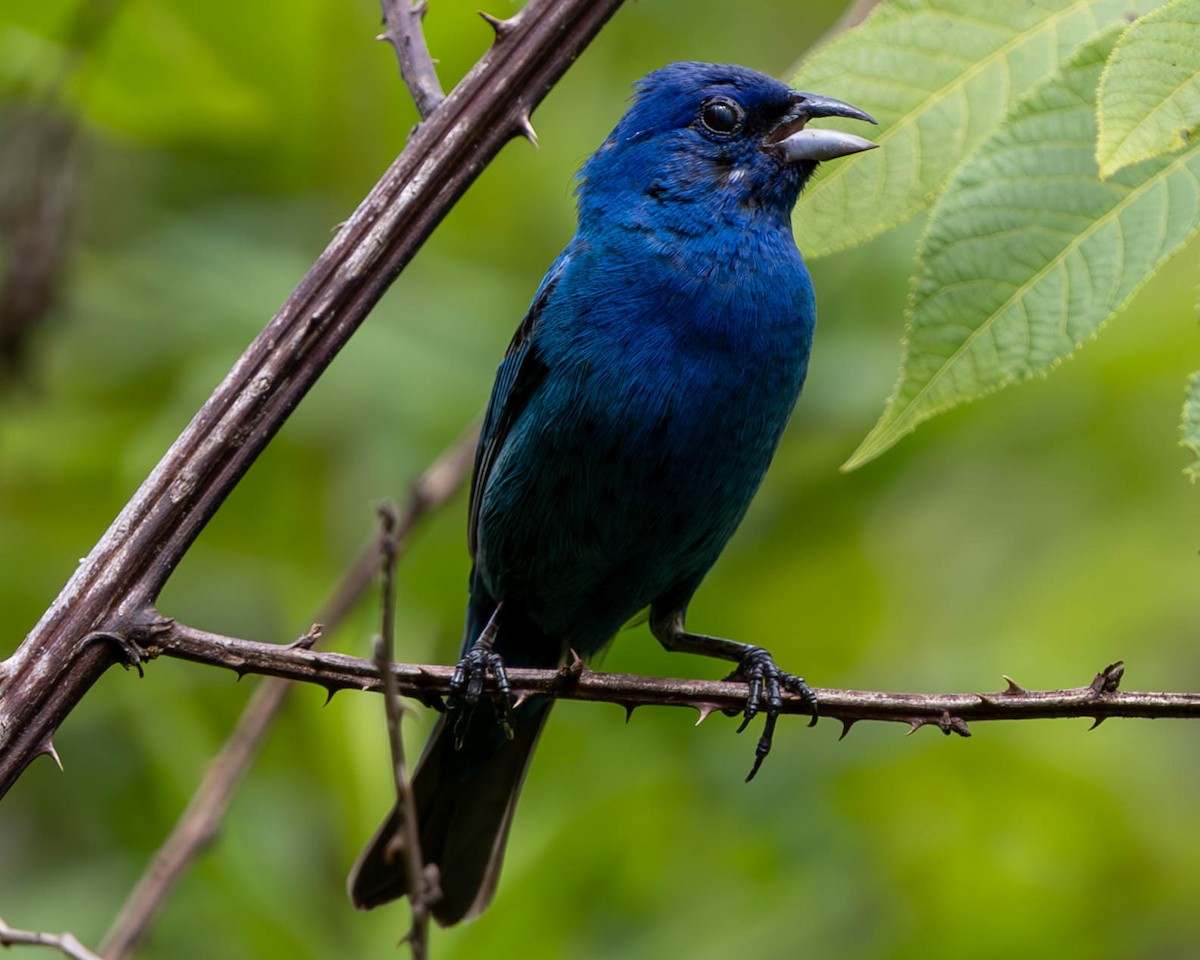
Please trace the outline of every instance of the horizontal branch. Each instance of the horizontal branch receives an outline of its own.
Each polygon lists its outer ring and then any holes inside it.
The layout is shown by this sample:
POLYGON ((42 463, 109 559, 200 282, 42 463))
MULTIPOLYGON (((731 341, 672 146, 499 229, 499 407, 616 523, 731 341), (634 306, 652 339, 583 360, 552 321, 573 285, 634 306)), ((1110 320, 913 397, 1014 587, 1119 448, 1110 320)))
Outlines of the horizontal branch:
MULTIPOLYGON (((846 727, 863 720, 902 722, 913 727, 935 724, 945 732, 969 736, 969 721, 1084 717, 1099 721, 1112 717, 1141 718, 1200 718, 1200 694, 1129 692, 1116 689, 1124 669, 1119 662, 1103 669, 1087 686, 1049 691, 1028 691, 1010 680, 1008 689, 993 693, 920 694, 814 688, 822 716, 840 720, 846 727)), ((320 685, 331 693, 347 689, 381 692, 383 682, 373 661, 338 653, 312 651, 302 643, 283 646, 218 635, 166 621, 136 638, 150 658, 162 655, 231 669, 240 674, 265 674, 320 685)), ((704 716, 716 711, 741 711, 747 687, 741 682, 656 678, 594 672, 578 664, 561 670, 510 669, 507 675, 515 696, 541 694, 566 699, 617 703, 628 710, 645 705, 693 707, 704 716)), ((448 692, 453 666, 392 664, 399 694, 433 705, 448 692)), ((783 713, 804 715, 808 710, 800 698, 785 695, 783 713)))

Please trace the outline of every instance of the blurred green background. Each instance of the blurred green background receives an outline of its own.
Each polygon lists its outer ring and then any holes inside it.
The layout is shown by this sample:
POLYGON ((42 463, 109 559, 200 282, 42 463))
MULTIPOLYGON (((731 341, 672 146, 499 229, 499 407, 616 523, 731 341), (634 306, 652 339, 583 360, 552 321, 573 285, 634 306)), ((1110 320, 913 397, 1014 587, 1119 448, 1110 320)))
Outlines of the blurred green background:
MULTIPOLYGON (((783 723, 767 768, 746 787, 754 739, 718 716, 694 730, 689 710, 640 709, 628 725, 617 707, 561 703, 525 788, 497 901, 478 922, 433 936, 434 957, 922 957, 1168 958, 1193 956, 1200 935, 1197 728, 1182 722, 1112 721, 1090 734, 1084 721, 978 725, 970 741, 866 723, 838 743, 839 724, 783 723)), ((1097 341, 1052 376, 940 418, 855 475, 837 470, 876 418, 894 379, 916 224, 865 247, 812 264, 822 318, 807 390, 756 505, 689 610, 694 628, 766 645, 815 685, 928 691, 1000 689, 1004 672, 1030 687, 1078 686, 1113 659, 1126 658, 1129 688, 1200 690, 1197 601, 1200 491, 1182 478, 1176 428, 1185 375, 1198 366, 1194 248, 1176 260, 1097 341)), ((415 117, 371 1, 267 0, 236 5, 144 0, 89 5, 101 29, 74 55, 65 39, 83 3, 7 0, 0 9, 1 179, 11 189, 34 154, 14 146, 13 118, 42 102, 80 124, 75 242, 58 300, 0 395, 0 657, 12 651, 148 471, 402 145, 415 117)), ((482 410, 496 364, 544 269, 573 231, 572 173, 619 117, 632 80, 674 58, 736 61, 782 76, 841 13, 841 4, 749 0, 732 6, 646 0, 626 5, 534 116, 542 148, 512 143, 461 202, 204 533, 163 594, 161 610, 195 626, 276 642, 298 636, 373 527, 373 504, 394 496, 482 410)), ((231 811, 220 839, 186 878, 140 955, 149 958, 394 956, 407 908, 354 914, 342 890, 349 863, 390 804, 387 750, 378 698, 298 689, 231 811)), ((94 946, 234 722, 254 680, 164 659, 137 675, 111 670, 56 737, 66 772, 40 758, 0 805, 0 916, 19 927, 71 931, 94 946)), ((400 573, 399 658, 450 663, 458 645, 467 572, 462 495, 421 529, 400 573)), ((491 34, 468 3, 434 2, 425 27, 447 87, 484 51, 491 34)), ((620 636, 604 668, 661 675, 720 676, 715 664, 664 653, 641 626, 620 636)), ((331 643, 365 656, 376 619, 372 597, 331 643)), ((417 751, 429 714, 408 725, 417 751)))

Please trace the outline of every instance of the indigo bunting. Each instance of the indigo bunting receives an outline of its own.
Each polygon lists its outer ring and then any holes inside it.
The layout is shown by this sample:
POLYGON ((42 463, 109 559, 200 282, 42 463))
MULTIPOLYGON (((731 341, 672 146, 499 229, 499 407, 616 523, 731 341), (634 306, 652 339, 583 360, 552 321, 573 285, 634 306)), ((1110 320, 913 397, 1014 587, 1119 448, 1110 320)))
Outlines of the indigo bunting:
MULTIPOLYGON (((572 651, 585 659, 601 650, 627 621, 648 606, 650 631, 666 648, 715 656, 738 664, 732 677, 748 682, 747 722, 762 705, 767 718, 751 777, 767 752, 784 689, 813 700, 802 679, 782 672, 763 648, 685 631, 689 600, 738 525, 763 477, 804 382, 815 322, 814 291, 791 230, 791 210, 817 163, 876 146, 854 135, 806 126, 814 118, 836 116, 874 122, 866 113, 839 100, 802 92, 743 67, 690 62, 668 65, 639 81, 630 108, 579 173, 577 234, 547 272, 498 369, 478 444, 469 507, 469 547, 473 559, 463 650, 446 716, 440 718, 413 778, 422 854, 438 868, 441 894, 431 912, 445 926, 482 912, 494 893, 517 796, 552 701, 535 696, 493 711, 473 710, 489 673, 506 699, 504 666, 557 668, 572 651)), ((395 810, 359 859, 348 882, 352 903, 366 910, 409 892, 403 857, 388 850, 400 819, 395 810)))

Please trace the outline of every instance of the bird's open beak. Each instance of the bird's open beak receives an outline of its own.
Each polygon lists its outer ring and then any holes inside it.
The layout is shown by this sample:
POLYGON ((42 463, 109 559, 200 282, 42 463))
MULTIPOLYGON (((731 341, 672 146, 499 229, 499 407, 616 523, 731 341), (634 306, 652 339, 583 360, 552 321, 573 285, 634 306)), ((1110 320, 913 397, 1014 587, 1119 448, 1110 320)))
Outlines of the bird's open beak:
POLYGON ((831 129, 807 128, 806 123, 813 118, 835 116, 846 117, 872 123, 876 122, 869 114, 840 100, 815 94, 796 91, 791 109, 781 122, 764 140, 764 147, 779 154, 785 162, 792 163, 803 161, 824 161, 876 148, 878 144, 858 136, 831 129))

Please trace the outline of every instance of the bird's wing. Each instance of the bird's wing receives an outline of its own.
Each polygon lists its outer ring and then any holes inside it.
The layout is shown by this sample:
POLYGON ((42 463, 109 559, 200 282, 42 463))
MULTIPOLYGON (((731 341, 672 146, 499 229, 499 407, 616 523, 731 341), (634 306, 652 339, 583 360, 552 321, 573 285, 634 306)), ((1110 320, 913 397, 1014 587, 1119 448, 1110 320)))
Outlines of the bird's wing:
POLYGON ((499 366, 483 422, 475 460, 471 486, 468 525, 468 541, 471 558, 475 559, 479 512, 491 469, 495 462, 513 424, 526 405, 544 376, 547 368, 538 355, 534 341, 539 320, 570 260, 569 246, 555 261, 543 279, 528 311, 519 325, 499 366))

